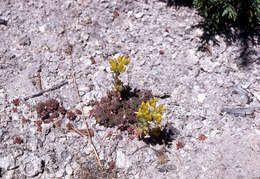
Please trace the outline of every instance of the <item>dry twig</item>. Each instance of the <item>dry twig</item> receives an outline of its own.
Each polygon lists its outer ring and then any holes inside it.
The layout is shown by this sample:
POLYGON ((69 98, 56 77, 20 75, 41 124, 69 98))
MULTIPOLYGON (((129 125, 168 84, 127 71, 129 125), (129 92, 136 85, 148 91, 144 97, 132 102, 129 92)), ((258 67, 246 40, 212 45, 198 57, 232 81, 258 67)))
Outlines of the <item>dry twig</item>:
POLYGON ((28 99, 37 97, 42 95, 47 92, 55 90, 59 88, 68 83, 68 81, 66 80, 64 81, 62 81, 62 82, 58 84, 53 86, 54 87, 48 88, 50 89, 43 90, 35 94, 25 97, 24 100, 27 101, 28 99))
MULTIPOLYGON (((86 121, 86 117, 83 109, 80 97, 77 85, 75 76, 75 72, 73 70, 72 74, 74 85, 74 87, 76 91, 78 99, 78 102, 80 106, 82 113, 82 117, 83 115, 84 122, 86 126, 88 136, 90 144, 92 147, 95 153, 97 161, 101 169, 103 169, 103 166, 99 158, 99 156, 95 147, 93 143, 91 135, 89 129, 88 125, 86 121)), ((71 60, 72 60, 72 56, 70 55, 71 60)))
MULTIPOLYGON (((79 104, 82 112, 82 114, 86 128, 87 132, 87 136, 88 136, 89 142, 92 147, 96 157, 96 159, 101 169, 103 169, 103 166, 101 162, 95 146, 93 143, 89 128, 87 123, 86 116, 83 109, 80 96, 79 93, 78 87, 76 82, 75 73, 73 67, 73 57, 72 59, 73 46, 69 43, 68 38, 67 32, 66 30, 64 20, 62 15, 62 20, 64 27, 64 32, 67 43, 67 46, 66 53, 69 57, 71 62, 72 72, 71 77, 72 75, 75 90, 77 95, 78 101, 79 104)), ((77 130, 76 132, 80 133, 82 135, 86 136, 84 134, 77 130)))

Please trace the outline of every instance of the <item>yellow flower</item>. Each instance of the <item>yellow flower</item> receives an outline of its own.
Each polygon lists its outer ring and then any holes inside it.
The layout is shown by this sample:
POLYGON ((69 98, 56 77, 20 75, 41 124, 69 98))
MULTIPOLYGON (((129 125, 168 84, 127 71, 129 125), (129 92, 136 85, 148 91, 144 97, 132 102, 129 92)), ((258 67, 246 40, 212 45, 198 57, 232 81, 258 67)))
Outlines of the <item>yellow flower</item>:
POLYGON ((150 107, 151 105, 154 109, 155 108, 157 100, 152 98, 150 100, 150 107))
POLYGON ((162 106, 164 105, 160 104, 159 107, 155 108, 155 112, 161 112, 167 110, 162 106))
POLYGON ((162 118, 160 113, 155 113, 153 116, 153 118, 155 121, 157 125, 159 125, 161 121, 162 118))
POLYGON ((128 65, 130 63, 130 59, 128 58, 127 60, 125 56, 121 57, 121 55, 118 55, 120 56, 116 59, 117 58, 111 59, 109 59, 109 62, 111 66, 110 68, 111 70, 112 71, 116 73, 124 72, 127 69, 123 66, 126 65, 128 65))
POLYGON ((143 101, 139 106, 138 112, 135 112, 135 114, 140 118, 139 125, 142 120, 141 125, 137 126, 143 131, 146 136, 149 132, 150 131, 155 134, 158 135, 158 131, 159 133, 161 130, 160 126, 159 126, 162 119, 162 114, 161 114, 165 109, 161 103, 157 108, 156 105, 157 100, 153 98, 151 98, 151 99, 145 102, 143 101), (155 123, 156 127, 151 130, 149 130, 149 125, 148 121, 153 122, 155 123))
POLYGON ((110 66, 111 71, 116 71, 117 68, 117 64, 116 59, 110 59, 109 62, 111 66, 111 68, 110 66))

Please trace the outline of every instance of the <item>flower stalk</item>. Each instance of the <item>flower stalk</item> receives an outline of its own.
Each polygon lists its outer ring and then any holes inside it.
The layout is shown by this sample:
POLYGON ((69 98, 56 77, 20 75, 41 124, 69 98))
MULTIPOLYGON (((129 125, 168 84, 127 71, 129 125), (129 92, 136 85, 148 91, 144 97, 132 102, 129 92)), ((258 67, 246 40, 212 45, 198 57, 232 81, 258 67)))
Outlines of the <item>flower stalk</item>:
POLYGON ((130 59, 128 58, 127 60, 125 56, 121 57, 121 55, 118 55, 120 56, 116 59, 117 58, 111 59, 109 59, 110 67, 110 69, 113 73, 113 82, 114 88, 116 91, 120 91, 123 87, 123 83, 119 78, 120 73, 125 71, 126 70, 125 65, 128 65, 130 63, 130 59))

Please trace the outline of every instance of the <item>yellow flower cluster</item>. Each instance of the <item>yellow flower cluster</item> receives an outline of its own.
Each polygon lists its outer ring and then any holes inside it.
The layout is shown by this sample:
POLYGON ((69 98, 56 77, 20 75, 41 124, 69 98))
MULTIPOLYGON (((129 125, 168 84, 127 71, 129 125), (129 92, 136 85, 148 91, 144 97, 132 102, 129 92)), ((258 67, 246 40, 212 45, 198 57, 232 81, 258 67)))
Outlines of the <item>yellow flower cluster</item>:
POLYGON ((124 72, 127 69, 123 66, 125 65, 128 65, 130 61, 129 57, 127 60, 125 56, 121 57, 121 55, 116 59, 117 58, 111 59, 110 58, 109 62, 111 66, 110 68, 111 70, 112 71, 116 73, 124 72))
POLYGON ((138 116, 136 117, 147 119, 149 121, 150 121, 154 120, 157 125, 159 125, 162 119, 162 115, 161 112, 165 110, 165 109, 161 103, 158 108, 157 106, 156 108, 156 104, 157 100, 152 98, 145 103, 144 101, 140 104, 138 112, 136 112, 134 113, 138 116), (151 109, 152 106, 152 111, 151 109))

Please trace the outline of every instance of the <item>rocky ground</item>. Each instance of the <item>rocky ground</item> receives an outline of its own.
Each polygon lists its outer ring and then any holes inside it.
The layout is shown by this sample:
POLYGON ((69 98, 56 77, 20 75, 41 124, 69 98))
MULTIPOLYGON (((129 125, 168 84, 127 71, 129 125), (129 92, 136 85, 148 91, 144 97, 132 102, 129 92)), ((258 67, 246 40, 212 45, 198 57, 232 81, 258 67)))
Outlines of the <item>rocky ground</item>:
POLYGON ((240 39, 229 45, 225 42, 225 37, 216 35, 217 45, 210 41, 206 52, 198 50, 204 30, 195 26, 203 19, 190 7, 166 7, 166 3, 155 0, 131 0, 94 0, 36 1, 30 0, 24 1, 6 0, 0 2, 0 19, 6 20, 7 24, 0 25, 0 163, 0 177, 5 178, 148 178, 197 178, 260 179, 260 49, 259 42, 253 45, 249 42, 248 62, 245 67, 241 61, 248 56, 241 56, 242 49, 240 39), (106 95, 106 91, 112 89, 112 77, 108 60, 120 54, 126 55, 131 61, 126 71, 119 78, 134 89, 145 90, 152 90, 153 95, 157 97, 159 103, 164 105, 166 111, 163 116, 163 124, 169 124, 174 134, 170 145, 152 145, 136 138, 129 138, 128 134, 117 129, 100 126, 90 114, 92 109, 91 102, 106 95), (68 130, 72 126, 83 131, 85 127, 72 77, 74 72, 88 125, 94 134, 92 138, 105 170, 100 170, 95 155, 87 137, 68 130), (50 114, 62 116, 62 107, 78 115, 66 115, 60 123, 40 122, 37 105, 49 99, 56 99, 60 108, 51 103, 50 114), (48 91, 35 96, 41 88, 48 91))

